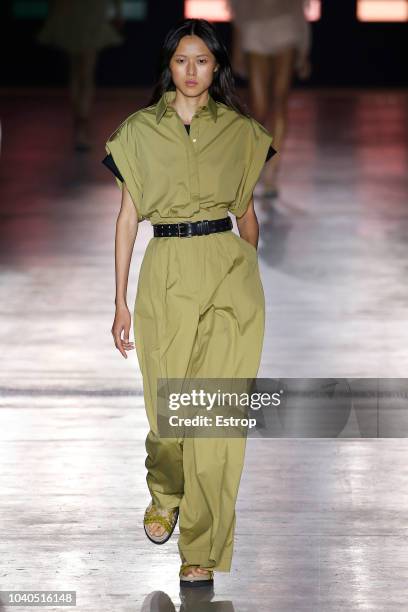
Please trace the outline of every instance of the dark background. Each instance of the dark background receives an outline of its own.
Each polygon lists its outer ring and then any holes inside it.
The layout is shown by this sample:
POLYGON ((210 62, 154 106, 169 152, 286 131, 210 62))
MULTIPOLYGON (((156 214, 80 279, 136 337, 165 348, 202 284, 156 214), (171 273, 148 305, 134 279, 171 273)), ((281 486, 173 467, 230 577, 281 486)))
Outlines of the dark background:
MULTIPOLYGON (((408 23, 363 23, 356 19, 356 0, 327 0, 323 2, 321 20, 312 23, 313 41, 312 53, 313 75, 302 87, 360 86, 365 87, 405 87, 408 83, 407 57, 408 23)), ((170 26, 183 17, 183 0, 155 0, 148 2, 147 20, 142 22, 132 21, 126 23, 123 31, 126 41, 122 47, 102 50, 98 64, 97 79, 100 86, 150 86, 155 80, 158 56, 164 37, 170 26)), ((63 54, 57 50, 51 50, 36 44, 33 38, 43 22, 36 20, 17 21, 12 15, 11 0, 1 0, 1 37, 0 44, 2 61, 0 86, 60 86, 66 83, 67 75, 66 61, 63 54)), ((231 24, 223 22, 216 24, 229 49, 231 41, 231 24)))

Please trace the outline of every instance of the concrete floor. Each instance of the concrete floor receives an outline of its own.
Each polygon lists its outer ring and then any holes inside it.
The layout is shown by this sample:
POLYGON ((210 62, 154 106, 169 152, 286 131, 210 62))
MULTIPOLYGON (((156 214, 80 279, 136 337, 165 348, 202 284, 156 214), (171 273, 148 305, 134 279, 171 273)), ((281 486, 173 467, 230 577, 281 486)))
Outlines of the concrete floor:
MULTIPOLYGON (((95 112, 96 147, 91 154, 72 154, 68 107, 61 92, 0 90, 2 133, 0 254, 1 258, 1 366, 0 455, 2 464, 0 514, 0 590, 75 590, 80 612, 168 610, 268 612, 406 611, 408 607, 408 448, 404 438, 361 438, 354 411, 337 439, 250 439, 238 501, 235 552, 231 574, 216 573, 214 594, 202 593, 207 602, 179 600, 177 534, 163 547, 154 547, 143 534, 142 517, 149 500, 145 479, 144 440, 148 430, 143 404, 141 379, 134 351, 126 362, 113 346, 110 330, 114 312, 114 276, 113 239, 121 193, 101 161, 104 142, 121 120, 146 102, 147 92, 101 91, 95 112)), ((267 306, 266 337, 259 377, 405 377, 408 370, 408 250, 407 93, 380 91, 303 91, 293 94, 290 107, 291 121, 282 172, 282 195, 274 209, 265 210, 257 197, 255 204, 261 226, 259 259, 267 306)), ((140 262, 152 232, 149 222, 140 224, 129 282, 128 304, 133 306, 140 262)))

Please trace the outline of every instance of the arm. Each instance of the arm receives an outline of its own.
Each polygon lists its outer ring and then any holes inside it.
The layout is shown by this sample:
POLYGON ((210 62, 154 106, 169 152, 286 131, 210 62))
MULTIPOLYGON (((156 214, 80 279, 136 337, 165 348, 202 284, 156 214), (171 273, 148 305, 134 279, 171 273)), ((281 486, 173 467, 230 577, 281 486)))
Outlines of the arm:
POLYGON ((116 291, 115 303, 116 307, 114 322, 111 330, 114 340, 115 346, 125 358, 127 358, 126 351, 134 348, 134 343, 129 341, 129 335, 131 323, 131 316, 127 304, 127 288, 129 271, 132 253, 137 233, 138 225, 137 213, 134 205, 125 183, 123 183, 121 206, 116 223, 115 244, 115 269, 116 291), (124 331, 124 339, 121 338, 122 331, 124 331))
POLYGON ((245 239, 257 249, 259 236, 259 225, 257 217, 254 208, 253 196, 252 196, 247 209, 245 213, 240 217, 236 217, 237 224, 241 238, 245 239))

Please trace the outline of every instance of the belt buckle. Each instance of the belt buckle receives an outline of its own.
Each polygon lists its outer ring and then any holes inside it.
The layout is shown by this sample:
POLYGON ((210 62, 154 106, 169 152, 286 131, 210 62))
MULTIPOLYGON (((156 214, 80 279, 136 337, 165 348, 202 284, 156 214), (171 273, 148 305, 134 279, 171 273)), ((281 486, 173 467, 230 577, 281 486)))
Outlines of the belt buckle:
POLYGON ((186 230, 188 229, 188 225, 182 222, 181 222, 177 224, 178 228, 178 237, 191 237, 191 234, 185 233, 187 234, 181 234, 180 231, 180 227, 183 226, 187 229, 186 230))

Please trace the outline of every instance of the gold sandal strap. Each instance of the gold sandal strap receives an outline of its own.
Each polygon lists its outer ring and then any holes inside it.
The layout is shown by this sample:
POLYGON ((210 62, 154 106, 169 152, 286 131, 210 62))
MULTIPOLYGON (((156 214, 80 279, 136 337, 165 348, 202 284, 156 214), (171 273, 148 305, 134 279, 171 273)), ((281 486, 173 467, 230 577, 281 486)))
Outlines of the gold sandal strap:
POLYGON ((162 525, 168 532, 171 531, 173 524, 171 523, 163 517, 159 515, 155 515, 157 516, 153 516, 147 517, 144 521, 145 525, 154 523, 158 523, 162 525))
POLYGON ((177 519, 177 509, 159 509, 152 504, 146 510, 144 517, 144 524, 158 523, 162 525, 168 533, 172 530, 177 519), (161 510, 161 514, 159 513, 161 510))
POLYGON ((157 506, 150 504, 152 505, 149 505, 145 512, 145 516, 152 514, 160 514, 163 516, 174 516, 177 514, 178 508, 170 509, 165 508, 161 508, 157 506))

